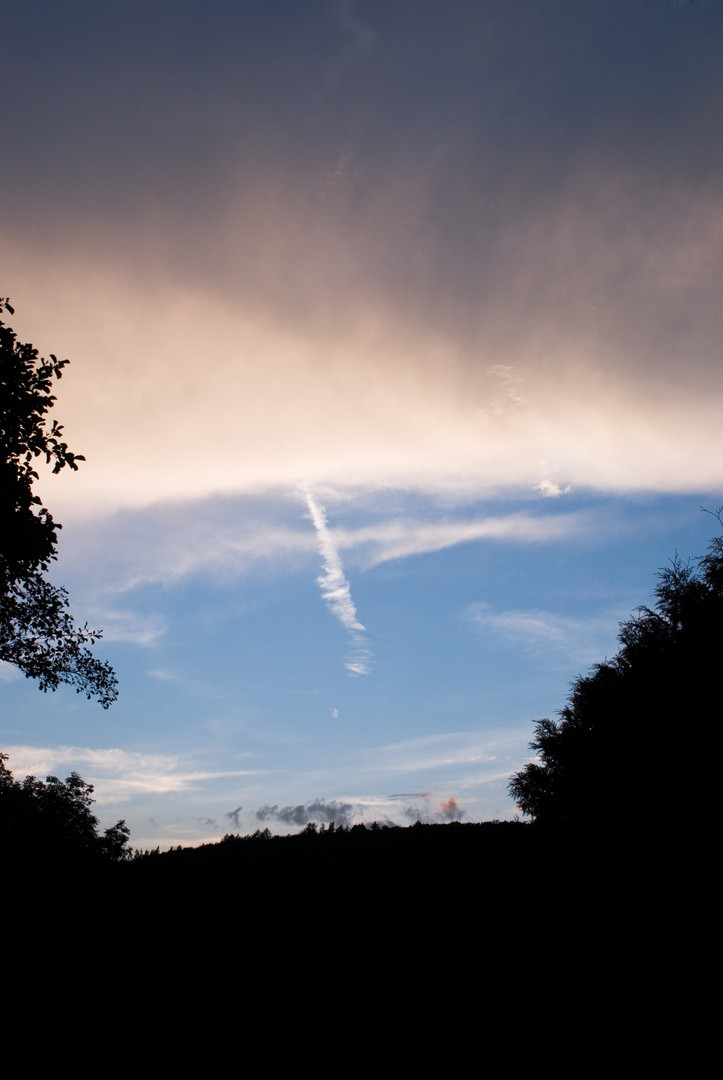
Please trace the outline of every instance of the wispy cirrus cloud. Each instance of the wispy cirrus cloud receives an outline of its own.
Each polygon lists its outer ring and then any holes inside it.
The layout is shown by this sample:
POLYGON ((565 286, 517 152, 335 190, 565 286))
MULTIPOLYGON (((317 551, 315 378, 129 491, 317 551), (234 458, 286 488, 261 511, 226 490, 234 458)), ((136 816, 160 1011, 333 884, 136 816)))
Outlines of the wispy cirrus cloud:
POLYGON ((494 782, 507 777, 526 744, 527 731, 483 731, 439 733, 376 747, 360 754, 360 772, 408 774, 432 770, 453 771, 457 777, 463 769, 465 775, 484 775, 485 782, 494 782))
POLYGON ((8 767, 16 777, 32 775, 42 778, 62 772, 82 769, 85 780, 99 786, 93 795, 99 805, 121 801, 137 795, 162 794, 187 791, 199 788, 206 782, 226 777, 238 777, 254 775, 254 770, 209 771, 189 770, 179 757, 171 755, 154 755, 115 749, 96 749, 84 747, 62 746, 42 748, 17 745, 6 748, 9 758, 8 767))
POLYGON ((115 641, 150 646, 166 633, 166 621, 157 614, 142 615, 129 611, 99 608, 90 612, 89 621, 103 627, 103 640, 107 642, 115 641))
POLYGON ((355 529, 336 528, 334 534, 338 547, 343 550, 361 549, 365 552, 364 565, 370 567, 399 558, 438 551, 461 544, 484 540, 507 540, 520 543, 544 543, 584 532, 587 526, 583 515, 574 513, 554 517, 517 513, 508 515, 468 519, 454 518, 438 521, 407 518, 379 522, 355 529))
MULTIPOLYGON (((73 596, 102 589, 103 597, 93 599, 88 619, 96 619, 119 639, 148 642, 163 632, 163 620, 116 609, 117 597, 134 589, 155 583, 170 584, 198 575, 222 581, 259 573, 265 567, 294 569, 307 564, 315 549, 320 550, 319 533, 315 523, 316 538, 296 520, 288 520, 290 493, 287 488, 276 500, 223 499, 131 510, 119 515, 65 530, 63 556, 65 574, 74 573, 73 596), (88 568, 102 567, 102 584, 95 585, 88 568)), ((355 563, 369 569, 385 562, 476 542, 509 542, 521 545, 546 543, 589 535, 600 526, 594 514, 574 510, 567 513, 519 512, 471 517, 448 511, 441 517, 438 502, 430 499, 422 513, 388 512, 383 499, 361 492, 359 501, 368 523, 327 528, 325 543, 332 542, 338 559, 341 552, 352 553, 355 563)), ((294 514, 298 503, 293 497, 294 514)))
POLYGON ((612 616, 578 619, 543 610, 509 610, 496 612, 487 603, 474 603, 467 610, 467 617, 476 630, 482 633, 493 633, 496 637, 503 636, 513 645, 534 650, 564 653, 566 658, 582 665, 589 665, 599 660, 607 652, 614 652, 619 625, 618 619, 612 616))
MULTIPOLYGON (((83 528, 65 528, 63 553, 65 572, 75 571, 80 579, 75 589, 94 586, 88 578, 89 568, 102 567, 102 585, 106 606, 113 612, 115 598, 135 588, 157 583, 169 585, 196 575, 223 581, 259 571, 260 566, 273 561, 276 565, 295 566, 301 561, 307 562, 315 548, 314 537, 295 522, 278 522, 278 506, 288 511, 289 495, 286 491, 274 507, 245 499, 202 500, 198 502, 149 507, 81 523, 83 528)), ((124 632, 123 614, 120 610, 117 617, 120 633, 124 632)))
POLYGON ((352 656, 345 666, 352 677, 369 673, 372 654, 367 641, 366 628, 358 619, 349 584, 345 576, 335 536, 329 528, 324 508, 314 497, 307 485, 301 485, 300 489, 306 501, 317 535, 319 552, 323 560, 323 572, 317 579, 322 595, 331 611, 350 634, 353 645, 352 656))

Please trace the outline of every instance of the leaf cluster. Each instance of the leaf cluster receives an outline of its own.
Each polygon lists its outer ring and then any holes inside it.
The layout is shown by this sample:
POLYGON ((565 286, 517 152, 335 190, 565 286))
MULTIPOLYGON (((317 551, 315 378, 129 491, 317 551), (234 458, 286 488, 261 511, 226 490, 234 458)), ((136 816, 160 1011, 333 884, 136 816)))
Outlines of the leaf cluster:
MULTIPOLYGON (((20 343, 14 331, 0 320, 0 659, 18 666, 28 678, 37 678, 42 691, 55 690, 60 683, 68 683, 106 708, 117 698, 117 679, 109 664, 95 660, 87 647, 101 637, 101 632, 76 626, 68 610, 67 591, 54 586, 44 577, 57 555, 57 531, 61 528, 33 490, 33 482, 39 478, 35 466, 40 459, 53 466, 53 473, 57 474, 66 466, 75 471, 85 456, 72 452, 63 438, 63 427, 55 420, 49 422, 48 415, 56 400, 52 390, 68 362, 52 355, 46 361, 31 344, 20 343)), ((7 299, 0 296, 0 309, 14 312, 7 299)))
MULTIPOLYGON (((45 418, 57 399, 51 392, 54 379, 60 379, 68 360, 59 361, 52 353, 49 362, 40 357, 32 345, 18 342, 16 333, 0 320, 0 478, 3 494, 0 509, 4 525, 2 555, 6 575, 19 567, 48 569, 49 562, 56 557, 57 524, 31 488, 38 475, 34 467, 36 458, 44 457, 46 464, 53 462, 53 472, 58 474, 66 465, 76 471, 78 462, 86 459, 70 451, 66 442, 62 441, 63 427, 54 419, 50 428, 45 418)), ((0 307, 13 311, 5 298, 0 298, 0 307)))
POLYGON ((68 610, 69 603, 66 590, 53 585, 39 574, 30 574, 23 578, 13 581, 0 601, 0 658, 18 667, 29 678, 37 679, 42 692, 55 691, 61 683, 70 685, 89 699, 96 697, 103 708, 107 708, 117 699, 117 679, 110 665, 95 658, 87 646, 92 645, 101 637, 101 632, 88 629, 88 624, 77 626, 68 610))

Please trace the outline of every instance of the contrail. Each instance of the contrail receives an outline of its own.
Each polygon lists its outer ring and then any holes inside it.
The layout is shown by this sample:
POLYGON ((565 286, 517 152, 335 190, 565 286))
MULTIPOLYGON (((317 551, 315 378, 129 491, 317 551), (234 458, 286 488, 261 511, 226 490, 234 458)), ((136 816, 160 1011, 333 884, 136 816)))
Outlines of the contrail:
POLYGON ((332 612, 350 633, 354 647, 351 659, 345 665, 350 675, 364 675, 369 673, 372 654, 367 642, 365 626, 358 620, 356 609, 351 597, 349 584, 344 574, 342 563, 333 535, 329 529, 325 510, 313 497, 307 485, 299 485, 308 507, 316 530, 319 552, 323 560, 323 572, 317 579, 323 596, 332 612))

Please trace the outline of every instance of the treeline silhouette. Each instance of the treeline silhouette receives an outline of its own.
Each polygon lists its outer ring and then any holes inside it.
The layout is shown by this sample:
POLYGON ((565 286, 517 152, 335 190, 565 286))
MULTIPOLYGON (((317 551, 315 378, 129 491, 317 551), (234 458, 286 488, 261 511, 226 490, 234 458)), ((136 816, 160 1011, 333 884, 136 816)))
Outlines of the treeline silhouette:
POLYGON ((488 882, 490 875, 511 872, 533 855, 534 830, 521 822, 495 821, 482 823, 418 823, 406 827, 375 823, 336 827, 309 823, 299 834, 273 835, 267 828, 246 836, 227 834, 220 842, 139 855, 129 869, 131 875, 146 881, 238 880, 243 879, 270 895, 277 889, 287 895, 290 888, 324 890, 330 887, 372 899, 392 891, 413 893, 420 889, 473 890, 488 882))

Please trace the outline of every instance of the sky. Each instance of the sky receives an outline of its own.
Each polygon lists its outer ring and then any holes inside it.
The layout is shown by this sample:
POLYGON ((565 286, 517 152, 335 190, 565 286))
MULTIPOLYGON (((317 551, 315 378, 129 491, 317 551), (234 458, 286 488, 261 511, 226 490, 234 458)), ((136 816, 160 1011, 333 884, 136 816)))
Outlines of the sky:
MULTIPOLYGON (((3 25, 0 286, 16 311, 5 320, 43 352, 69 358, 54 411, 72 450, 87 457, 78 472, 42 477, 37 489, 63 529, 52 580, 68 587, 74 618, 105 631, 95 652, 117 669, 121 697, 107 712, 66 687, 46 696, 8 664, 0 669, 0 743, 16 776, 79 773, 94 786, 102 825, 126 818, 136 847, 217 841, 225 832, 295 831, 307 822, 506 820, 517 812, 506 791, 509 776, 529 760, 534 721, 562 709, 572 680, 615 652, 619 623, 653 598, 656 571, 678 552, 685 561, 702 555, 719 524, 707 513, 723 504, 723 430, 720 423, 723 241, 723 5, 713 0, 219 0, 63 0, 0 4, 3 25)), ((625 769, 625 733, 610 752, 625 769)), ((702 750, 691 724, 684 756, 702 750)), ((671 761, 670 808, 681 808, 671 761)), ((631 789, 630 812, 647 811, 631 789)))

